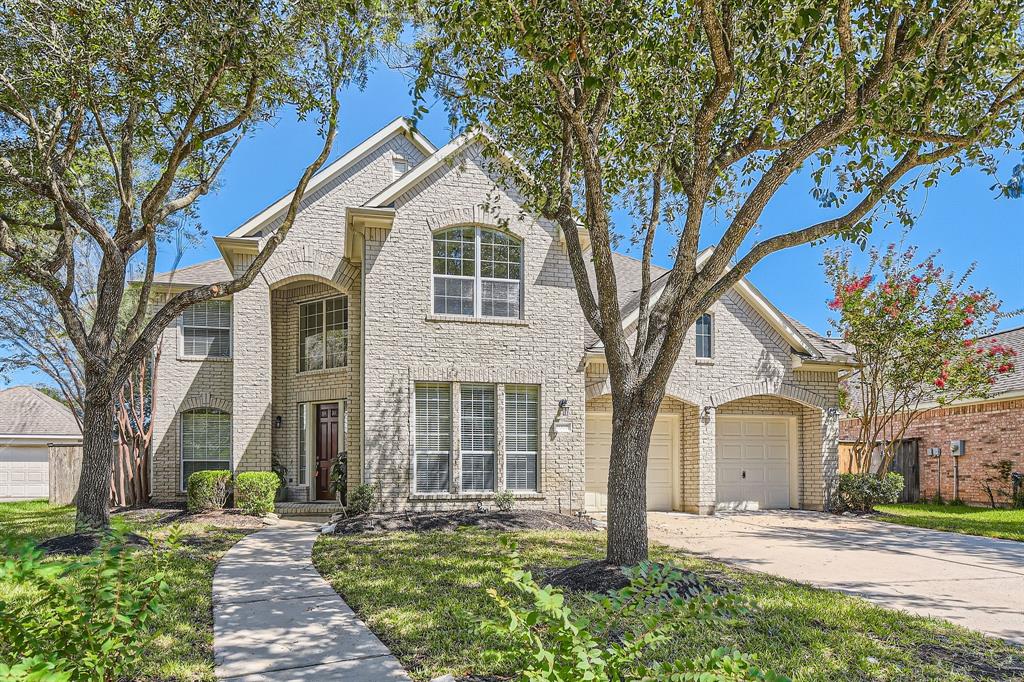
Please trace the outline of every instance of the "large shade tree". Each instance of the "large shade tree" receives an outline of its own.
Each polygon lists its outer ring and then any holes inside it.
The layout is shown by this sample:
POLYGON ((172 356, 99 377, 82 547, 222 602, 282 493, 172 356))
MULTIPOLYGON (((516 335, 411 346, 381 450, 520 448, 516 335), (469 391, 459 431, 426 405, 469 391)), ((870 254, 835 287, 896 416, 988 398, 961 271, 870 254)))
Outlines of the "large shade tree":
POLYGON ((417 87, 424 104, 434 91, 443 97, 457 126, 487 126, 494 168, 521 187, 531 210, 557 223, 564 233, 583 316, 602 342, 612 381, 613 429, 608 486, 608 560, 625 565, 646 557, 645 480, 647 451, 654 421, 688 327, 760 260, 779 250, 837 235, 858 242, 881 220, 913 221, 906 204, 911 186, 930 185, 970 164, 995 171, 994 149, 1006 148, 1020 129, 1024 83, 1024 31, 1019 0, 858 1, 598 0, 437 0, 420 38, 421 66, 417 87), (641 249, 643 275, 637 324, 623 330, 612 251, 619 239, 630 239, 641 249), (816 185, 811 200, 827 210, 828 218, 812 221, 795 205, 782 232, 761 230, 762 214, 781 188, 798 174, 816 185), (658 232, 671 237, 671 271, 653 286, 649 268, 658 232), (698 266, 699 246, 714 244, 714 252, 698 266), (590 251, 584 250, 583 229, 589 233, 590 251), (509 150, 511 164, 497 149, 509 150))
POLYGON ((340 88, 363 79, 376 47, 397 32, 394 16, 373 0, 228 0, 220 3, 191 0, 17 0, 0 4, 0 269, 4 277, 19 278, 47 293, 59 313, 67 338, 81 358, 84 448, 76 524, 80 530, 102 529, 109 525, 108 500, 112 461, 115 396, 153 347, 163 329, 188 306, 247 288, 290 230, 311 177, 327 160, 338 126, 340 88), (248 132, 287 109, 317 122, 324 142, 300 176, 280 229, 264 239, 252 264, 235 278, 180 292, 160 307, 151 306, 151 285, 160 248, 172 231, 194 224, 196 201, 209 192, 238 143, 248 132), (75 301, 81 243, 99 252, 90 320, 75 301), (127 281, 134 263, 142 267, 138 294, 124 324, 127 281))

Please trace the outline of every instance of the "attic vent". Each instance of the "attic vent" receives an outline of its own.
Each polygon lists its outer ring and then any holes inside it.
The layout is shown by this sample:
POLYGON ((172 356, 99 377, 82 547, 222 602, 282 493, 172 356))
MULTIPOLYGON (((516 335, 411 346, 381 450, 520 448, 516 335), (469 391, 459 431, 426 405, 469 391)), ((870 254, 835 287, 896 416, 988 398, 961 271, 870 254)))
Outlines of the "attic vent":
POLYGON ((409 164, 407 160, 401 157, 393 157, 393 177, 397 179, 404 175, 409 169, 409 164))

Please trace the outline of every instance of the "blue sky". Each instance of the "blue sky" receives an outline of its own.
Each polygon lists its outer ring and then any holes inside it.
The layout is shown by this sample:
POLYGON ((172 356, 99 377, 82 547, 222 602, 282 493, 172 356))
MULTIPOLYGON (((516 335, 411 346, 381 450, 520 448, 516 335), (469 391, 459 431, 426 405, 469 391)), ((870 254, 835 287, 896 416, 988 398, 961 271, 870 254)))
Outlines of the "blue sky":
MULTIPOLYGON (((972 282, 978 287, 990 287, 1002 298, 1006 309, 1024 309, 1024 200, 994 199, 991 178, 971 169, 952 177, 944 177, 935 189, 915 193, 910 203, 920 218, 906 240, 925 251, 942 250, 937 261, 947 269, 960 273, 975 260, 978 265, 972 282)), ((182 266, 219 256, 209 236, 226 234, 292 189, 303 167, 316 155, 320 144, 313 125, 285 116, 268 124, 242 142, 223 171, 219 189, 200 201, 200 222, 208 234, 199 245, 189 246, 180 260, 182 266)), ((771 255, 757 266, 748 278, 779 307, 820 332, 828 330, 827 289, 821 264, 824 247, 806 245, 771 255)), ((411 113, 411 100, 405 76, 380 66, 370 77, 365 91, 348 91, 343 99, 342 120, 333 157, 337 157, 396 117, 411 113)), ((761 236, 807 225, 829 214, 809 196, 810 182, 804 176, 791 182, 773 200, 763 216, 761 236)), ((450 139, 447 117, 440 104, 420 124, 421 131, 439 147, 450 139)), ((882 246, 904 238, 899 225, 873 233, 869 243, 882 246)), ((667 234, 656 243, 656 263, 668 266, 671 238, 667 234)), ((166 270, 174 260, 174 245, 166 245, 157 265, 166 270)), ((704 246, 711 244, 722 226, 712 221, 705 229, 704 246)), ((1015 153, 1002 162, 1003 181, 1021 154, 1015 153)), ((36 376, 22 373, 9 379, 14 383, 40 381, 36 376)), ((1024 324, 1024 317, 1003 321, 1004 329, 1024 324)))

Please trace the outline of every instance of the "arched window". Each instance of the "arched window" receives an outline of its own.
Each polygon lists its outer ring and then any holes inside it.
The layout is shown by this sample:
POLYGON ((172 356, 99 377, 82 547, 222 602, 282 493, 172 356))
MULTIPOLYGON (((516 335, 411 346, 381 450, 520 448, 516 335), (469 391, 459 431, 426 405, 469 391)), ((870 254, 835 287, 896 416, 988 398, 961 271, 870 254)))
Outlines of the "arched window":
POLYGON ((186 490, 189 476, 196 471, 209 470, 231 470, 231 424, 230 415, 219 410, 204 408, 185 412, 180 415, 181 427, 181 489, 186 490))
POLYGON ((436 233, 433 238, 433 312, 437 314, 520 319, 522 306, 522 244, 515 238, 498 231, 472 227, 459 227, 436 233))

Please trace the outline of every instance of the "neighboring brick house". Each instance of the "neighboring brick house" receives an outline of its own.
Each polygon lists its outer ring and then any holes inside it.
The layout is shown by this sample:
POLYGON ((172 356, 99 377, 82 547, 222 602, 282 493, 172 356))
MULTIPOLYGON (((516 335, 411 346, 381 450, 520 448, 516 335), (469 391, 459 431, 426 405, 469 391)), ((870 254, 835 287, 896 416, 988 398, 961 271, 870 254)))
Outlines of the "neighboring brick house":
MULTIPOLYGON (((918 472, 918 497, 923 500, 930 500, 938 495, 948 502, 957 497, 970 505, 989 505, 990 501, 985 486, 993 471, 986 466, 1004 460, 1015 462, 1015 471, 1024 471, 1024 368, 1021 364, 1024 353, 1024 326, 988 336, 982 339, 1004 345, 1017 351, 1018 361, 1013 371, 997 375, 988 398, 958 402, 944 407, 932 404, 922 406, 925 410, 912 422, 905 435, 905 439, 916 441, 918 472), (964 454, 954 459, 950 453, 950 442, 965 440, 964 454), (928 455, 932 449, 938 449, 938 456, 928 455)), ((857 420, 843 419, 841 423, 841 441, 855 443, 859 433, 857 420)))
MULTIPOLYGON (((610 428, 609 388, 603 354, 582 317, 562 235, 553 223, 525 215, 520 197, 489 173, 475 138, 462 136, 438 150, 401 119, 390 124, 316 175, 292 230, 250 289, 191 309, 163 335, 156 410, 153 493, 157 499, 179 498, 189 472, 205 468, 229 468, 237 472, 269 469, 274 458, 287 469, 289 500, 329 499, 328 472, 336 453, 346 452, 351 486, 362 481, 378 485, 387 508, 431 508, 473 505, 504 489, 515 492, 523 506, 569 511, 604 507, 610 428)), ((837 469, 838 373, 850 367, 844 350, 782 314, 743 280, 697 323, 674 370, 651 445, 647 506, 710 513, 717 505, 824 508, 837 469)), ((224 257, 156 277, 160 297, 189 286, 219 281, 243 270, 278 223, 290 197, 285 197, 216 243, 224 257)), ((626 325, 635 319, 639 262, 615 255, 626 325)))

